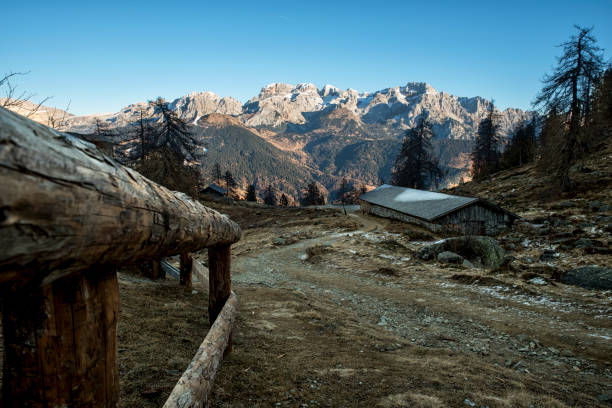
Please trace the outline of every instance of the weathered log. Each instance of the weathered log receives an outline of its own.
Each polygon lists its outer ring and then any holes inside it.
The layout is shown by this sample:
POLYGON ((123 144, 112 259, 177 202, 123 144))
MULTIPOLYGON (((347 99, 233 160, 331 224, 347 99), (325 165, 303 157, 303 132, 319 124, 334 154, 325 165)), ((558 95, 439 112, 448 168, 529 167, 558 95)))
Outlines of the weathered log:
POLYGON ((188 253, 180 253, 180 279, 179 284, 189 289, 192 287, 192 276, 193 260, 192 256, 188 253))
POLYGON ((232 292, 218 316, 188 367, 177 383, 163 408, 191 408, 208 406, 208 398, 212 388, 218 367, 221 361, 230 338, 232 328, 238 309, 238 300, 236 295, 232 292))
POLYGON ((224 246, 209 247, 208 251, 209 259, 209 304, 208 308, 210 325, 212 325, 229 297, 231 292, 231 248, 228 244, 224 246))
POLYGON ((25 293, 21 291, 4 294, 2 301, 2 310, 4 345, 2 407, 116 407, 119 393, 116 331, 119 302, 117 275, 113 268, 97 267, 84 273, 62 278, 50 284, 25 293))
POLYGON ((213 245, 228 245, 238 240, 241 234, 239 226, 225 216, 194 201, 184 194, 171 191, 149 180, 98 151, 92 144, 54 130, 0 108, 0 249, 0 283, 34 280, 48 283, 69 273, 86 270, 97 264, 120 265, 187 252, 194 252, 213 245))

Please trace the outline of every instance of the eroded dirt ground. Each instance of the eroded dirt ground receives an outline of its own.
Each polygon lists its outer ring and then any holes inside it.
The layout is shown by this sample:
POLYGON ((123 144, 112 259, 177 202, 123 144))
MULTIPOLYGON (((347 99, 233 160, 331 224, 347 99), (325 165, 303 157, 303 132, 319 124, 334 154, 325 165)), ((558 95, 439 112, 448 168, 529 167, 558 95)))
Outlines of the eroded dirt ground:
MULTIPOLYGON (((569 250, 543 267, 537 260, 545 247, 533 233, 515 231, 499 238, 516 258, 513 267, 493 271, 421 261, 415 257, 415 250, 438 238, 408 225, 355 213, 346 216, 336 210, 255 208, 212 204, 241 224, 244 238, 233 249, 233 287, 242 304, 235 328, 233 352, 223 361, 213 390, 213 407, 373 407, 571 407, 609 407, 612 393, 612 293, 569 286, 555 281, 552 271, 585 264, 610 265, 610 254, 585 254, 583 250, 569 250), (520 242, 512 239, 512 234, 520 234, 520 242)), ((157 283, 124 272, 120 276, 121 304, 119 327, 119 355, 122 407, 160 407, 208 332, 207 289, 197 284, 188 292, 171 279, 157 283)), ((205 251, 195 258, 205 263, 205 251)))
MULTIPOLYGON (((605 406, 612 389, 612 317, 611 292, 587 290, 558 283, 543 274, 537 284, 515 270, 468 269, 418 261, 413 253, 425 243, 410 237, 427 238, 427 234, 398 223, 354 213, 344 217, 340 212, 292 210, 278 214, 229 207, 224 210, 244 226, 244 238, 234 249, 233 283, 243 305, 236 329, 234 352, 223 364, 214 392, 215 406, 473 406, 505 407, 554 406, 605 406)), ((607 254, 564 260, 569 265, 609 261, 607 254)), ((527 257, 541 251, 536 245, 513 252, 527 257)))

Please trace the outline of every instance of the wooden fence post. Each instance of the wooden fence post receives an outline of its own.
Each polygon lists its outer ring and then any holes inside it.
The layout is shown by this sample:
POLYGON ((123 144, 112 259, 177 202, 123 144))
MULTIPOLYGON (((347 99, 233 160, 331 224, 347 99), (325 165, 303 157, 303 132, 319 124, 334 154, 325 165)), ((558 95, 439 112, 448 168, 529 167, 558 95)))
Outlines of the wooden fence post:
POLYGON ((57 407, 61 406, 88 407, 117 407, 119 393, 116 332, 119 301, 117 275, 114 269, 99 266, 79 274, 58 279, 47 285, 3 294, 2 301, 3 308, 4 356, 2 394, 2 407, 57 407))
MULTIPOLYGON (((221 311, 226 301, 230 297, 231 291, 231 245, 226 245, 222 246, 208 247, 209 261, 209 304, 208 308, 210 325, 212 325, 221 311)), ((231 351, 231 334, 226 351, 226 353, 231 351)))
POLYGON ((192 287, 192 277, 193 259, 191 255, 186 252, 180 253, 180 285, 182 285, 189 289, 192 287))

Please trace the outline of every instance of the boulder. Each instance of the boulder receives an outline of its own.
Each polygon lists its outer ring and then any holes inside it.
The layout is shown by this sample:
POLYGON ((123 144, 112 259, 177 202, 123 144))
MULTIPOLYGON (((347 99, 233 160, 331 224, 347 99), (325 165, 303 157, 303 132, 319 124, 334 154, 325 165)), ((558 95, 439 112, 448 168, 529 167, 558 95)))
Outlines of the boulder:
POLYGON ((558 208, 569 208, 576 207, 576 203, 572 201, 562 201, 564 202, 560 202, 555 206, 558 208))
POLYGON ((450 251, 446 251, 439 253, 437 256, 437 260, 442 263, 461 264, 462 264, 464 259, 462 256, 450 251))
POLYGON ((540 262, 549 262, 553 261, 560 256, 560 254, 550 249, 545 249, 539 258, 540 262))
POLYGON ((581 238, 577 240, 576 240, 574 244, 574 247, 577 248, 591 248, 595 246, 594 242, 590 239, 586 238, 581 238))
POLYGON ((605 204, 600 201, 592 201, 588 203, 589 207, 592 211, 598 211, 602 208, 601 207, 605 205, 605 204))
POLYGON ((417 253, 417 257, 424 260, 431 260, 437 258, 438 254, 447 251, 453 252, 473 262, 482 263, 483 266, 490 268, 497 268, 503 265, 505 255, 504 251, 497 241, 491 237, 481 236, 463 236, 446 239, 421 248, 417 253))
POLYGON ((612 289, 612 268, 596 266, 587 266, 579 267, 566 271, 561 277, 561 282, 568 284, 590 289, 599 289, 608 290, 612 289))
POLYGON ((463 259, 463 261, 462 265, 467 268, 471 268, 470 269, 475 267, 469 260, 465 259, 463 259))

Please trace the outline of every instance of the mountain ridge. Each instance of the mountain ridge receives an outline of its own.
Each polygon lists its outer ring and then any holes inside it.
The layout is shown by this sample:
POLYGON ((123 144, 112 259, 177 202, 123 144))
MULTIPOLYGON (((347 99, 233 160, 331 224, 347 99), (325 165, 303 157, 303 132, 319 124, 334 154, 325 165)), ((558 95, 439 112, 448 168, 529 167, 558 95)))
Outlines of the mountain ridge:
MULTIPOLYGON (((244 104, 232 97, 223 97, 212 92, 193 92, 169 102, 169 106, 191 126, 209 152, 206 168, 216 161, 226 161, 225 167, 244 177, 239 182, 243 184, 256 181, 261 191, 269 184, 275 184, 296 199, 308 178, 320 182, 327 191, 333 192, 338 189, 341 179, 345 177, 354 183, 375 186, 382 179, 388 180, 399 145, 406 130, 414 126, 419 118, 426 117, 431 121, 435 137, 433 141, 434 152, 448 173, 443 185, 451 185, 462 179, 469 179, 470 154, 479 123, 494 104, 483 97, 461 97, 438 91, 426 82, 409 82, 405 85, 392 87, 372 92, 362 92, 352 89, 341 90, 333 85, 326 85, 319 89, 312 83, 296 84, 272 83, 265 86, 244 104), (226 144, 239 142, 231 132, 247 137, 250 141, 235 149, 226 144), (250 154, 266 163, 250 163, 243 159, 250 154), (274 174, 276 162, 282 163, 285 174, 274 174), (250 166, 261 170, 262 176, 256 175, 250 166), (251 135, 257 136, 264 144, 251 140, 251 135), (211 145, 212 141, 222 144, 222 148, 211 145), (246 152, 249 146, 257 151, 246 152)), ((117 129, 129 129, 140 117, 141 110, 147 116, 153 116, 153 110, 146 102, 137 102, 111 114, 77 116, 66 119, 63 129, 75 133, 93 133, 97 119, 117 129)), ((533 117, 534 113, 514 108, 508 108, 502 111, 495 108, 498 113, 501 139, 507 140, 512 130, 521 120, 533 117)))

